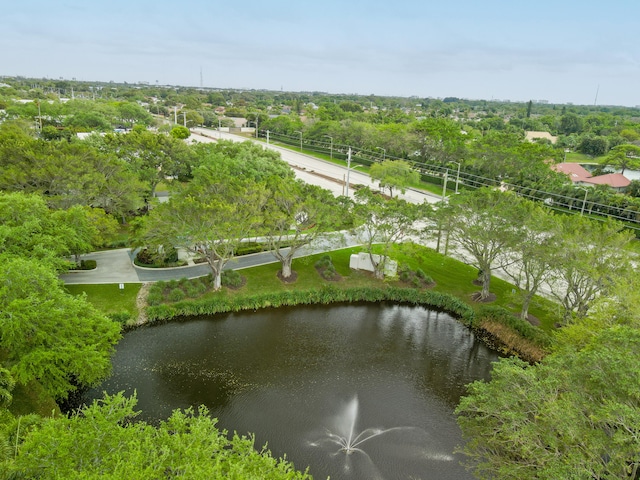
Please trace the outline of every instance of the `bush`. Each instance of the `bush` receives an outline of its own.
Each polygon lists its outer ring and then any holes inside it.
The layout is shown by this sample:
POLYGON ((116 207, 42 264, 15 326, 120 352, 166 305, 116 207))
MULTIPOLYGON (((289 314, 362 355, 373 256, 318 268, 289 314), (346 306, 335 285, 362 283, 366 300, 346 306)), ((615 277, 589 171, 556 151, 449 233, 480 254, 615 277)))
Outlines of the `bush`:
POLYGON ((234 270, 223 270, 221 277, 221 281, 222 285, 233 288, 238 288, 242 286, 243 282, 243 278, 240 273, 234 270))
POLYGON ((77 265, 77 269, 80 270, 92 270, 96 268, 97 268, 97 264, 96 260, 81 260, 79 265, 77 265))
POLYGON ((321 276, 326 280, 331 280, 335 278, 337 274, 337 273, 334 266, 332 265, 331 265, 323 269, 321 276))
POLYGON ((314 265, 317 269, 333 267, 333 264, 330 255, 326 254, 327 255, 323 255, 320 259, 318 259, 314 265))
POLYGON ((182 300, 186 297, 185 292, 181 289, 179 288, 175 288, 170 291, 168 298, 170 302, 177 302, 182 300))
POLYGON ((155 289, 151 289, 147 297, 147 304, 151 306, 156 306, 161 304, 164 300, 164 296, 162 290, 155 289))
POLYGON ((122 325, 126 325, 132 318, 132 316, 129 312, 123 311, 125 312, 112 313, 108 314, 108 317, 112 320, 122 325))

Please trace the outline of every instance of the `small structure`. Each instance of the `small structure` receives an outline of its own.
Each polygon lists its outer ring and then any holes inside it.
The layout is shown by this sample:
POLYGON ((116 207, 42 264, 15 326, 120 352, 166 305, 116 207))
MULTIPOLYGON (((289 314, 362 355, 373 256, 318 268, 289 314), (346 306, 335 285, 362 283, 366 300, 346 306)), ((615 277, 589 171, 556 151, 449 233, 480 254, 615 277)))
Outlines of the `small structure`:
POLYGON ((575 163, 560 163, 551 167, 556 171, 567 174, 574 184, 580 186, 592 187, 598 185, 607 185, 618 192, 622 192, 631 184, 630 180, 620 173, 615 173, 596 176, 592 176, 592 174, 579 164, 575 163))
MULTIPOLYGON (((350 257, 350 268, 374 272, 374 267, 369 254, 365 252, 361 252, 357 254, 352 254, 350 257)), ((386 276, 396 276, 397 272, 397 262, 387 258, 385 262, 383 274, 386 276)), ((380 262, 381 256, 373 254, 372 257, 376 263, 380 262)))

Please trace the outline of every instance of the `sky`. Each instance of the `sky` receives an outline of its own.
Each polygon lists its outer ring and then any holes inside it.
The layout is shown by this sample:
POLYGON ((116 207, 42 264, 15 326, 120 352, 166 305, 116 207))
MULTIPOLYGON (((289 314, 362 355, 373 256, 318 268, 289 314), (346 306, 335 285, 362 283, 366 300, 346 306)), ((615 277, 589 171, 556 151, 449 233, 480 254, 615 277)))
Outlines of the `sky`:
POLYGON ((0 75, 175 85, 218 88, 314 91, 342 94, 524 101, 583 104, 640 106, 640 0, 540 0, 534 1, 512 0, 319 0, 191 0, 187 1, 147 0, 19 0, 0 7, 0 75))

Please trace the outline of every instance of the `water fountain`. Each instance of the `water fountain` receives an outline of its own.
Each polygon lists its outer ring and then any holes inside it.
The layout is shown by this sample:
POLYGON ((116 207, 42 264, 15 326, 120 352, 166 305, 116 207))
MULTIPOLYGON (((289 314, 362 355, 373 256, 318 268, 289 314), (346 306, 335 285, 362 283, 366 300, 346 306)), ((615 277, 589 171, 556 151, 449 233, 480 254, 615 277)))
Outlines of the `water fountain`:
POLYGON ((344 457, 343 470, 349 473, 352 469, 352 456, 360 457, 364 460, 358 463, 358 470, 368 470, 367 478, 383 478, 376 466, 368 451, 387 451, 394 450, 404 456, 409 456, 437 462, 452 461, 454 456, 429 447, 430 442, 428 433, 419 427, 402 426, 387 428, 368 428, 358 431, 359 403, 358 397, 354 396, 330 421, 330 426, 315 440, 309 443, 309 446, 324 448, 330 456, 339 460, 344 457), (374 439, 384 440, 381 444, 374 446, 374 439))

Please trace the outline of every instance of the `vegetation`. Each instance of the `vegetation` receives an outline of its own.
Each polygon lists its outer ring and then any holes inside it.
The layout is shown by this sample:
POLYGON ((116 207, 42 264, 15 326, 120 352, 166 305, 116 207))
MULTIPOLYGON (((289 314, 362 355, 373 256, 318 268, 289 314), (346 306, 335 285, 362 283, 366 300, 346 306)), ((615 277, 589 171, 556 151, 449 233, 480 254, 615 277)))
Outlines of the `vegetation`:
MULTIPOLYGON (((70 258, 111 243, 129 221, 129 232, 158 255, 174 247, 188 247, 208 261, 215 273, 210 279, 161 283, 149 293, 151 318, 314 302, 394 300, 448 309, 482 331, 504 339, 511 334, 527 344, 529 365, 512 358, 498 362, 491 382, 475 383, 457 411, 468 442, 465 450, 481 478, 638 478, 638 343, 639 291, 626 250, 631 238, 617 222, 591 222, 587 215, 609 216, 635 225, 640 218, 637 184, 626 195, 596 187, 586 196, 548 166, 563 159, 593 160, 603 168, 629 169, 637 166, 640 110, 614 107, 503 103, 480 101, 341 96, 313 93, 214 91, 44 80, 2 79, 11 85, 0 89, 0 400, 17 414, 49 407, 48 398, 64 399, 80 386, 95 384, 109 372, 109 355, 119 336, 120 323, 135 315, 134 287, 109 299, 109 317, 91 305, 84 295, 71 296, 62 290, 55 275, 69 267, 70 258), (296 183, 290 169, 274 154, 252 144, 187 145, 182 139, 194 125, 225 125, 213 108, 224 107, 228 116, 243 116, 279 141, 321 153, 341 162, 351 147, 354 161, 366 167, 392 195, 416 179, 388 172, 388 164, 419 173, 421 179, 446 192, 454 178, 458 194, 436 210, 404 204, 361 188, 354 204, 296 183), (321 262, 322 278, 310 259, 291 260, 283 246, 299 249, 324 232, 354 225, 367 232, 369 255, 380 255, 377 277, 390 256, 404 265, 399 274, 419 289, 348 272, 348 252, 336 252, 321 262), (224 275, 232 289, 222 288, 222 271, 246 237, 263 235, 282 263, 224 275), (424 234, 438 238, 438 248, 463 250, 472 257, 473 267, 410 244, 398 246, 417 219, 427 225, 424 234), (169 118, 179 110, 187 129, 156 126, 152 115, 169 118), (557 136, 557 142, 524 140, 524 130, 542 130, 557 136), (172 191, 172 201, 157 206, 153 197, 162 183, 172 191), (559 302, 556 306, 536 295, 543 283, 550 284, 559 302), (479 271, 483 287, 478 300, 496 299, 490 306, 470 300, 479 271), (498 268, 509 272, 516 287, 491 276, 498 268), (76 98, 63 102, 59 97, 73 87, 76 98), (564 326, 558 335, 548 335, 561 317, 564 326), (103 132, 79 141, 76 132, 103 132), (265 113, 275 108, 286 113, 272 119, 265 113), (285 277, 296 283, 276 281, 276 268, 285 277), (541 330, 529 325, 532 316, 541 321, 541 330), (564 212, 555 217, 549 207, 564 212)), ((287 463, 253 455, 250 440, 210 445, 218 435, 204 413, 180 412, 157 428, 132 421, 134 400, 114 397, 71 418, 17 417, 1 408, 0 444, 18 445, 18 455, 3 457, 4 474, 16 476, 99 476, 108 464, 116 475, 234 476, 298 478, 287 463), (212 447, 225 467, 210 465, 212 447), (180 450, 192 440, 205 447, 180 450)))
POLYGON ((279 480, 310 479, 310 475, 295 471, 293 465, 285 460, 273 458, 266 447, 256 451, 253 438, 218 430, 206 408, 178 410, 156 427, 136 419, 136 399, 117 394, 95 402, 69 417, 60 416, 42 420, 28 430, 15 462, 7 464, 3 472, 6 477, 21 476, 28 478, 98 478, 115 479, 128 478, 141 479, 166 477, 173 478, 232 478, 236 479, 255 478, 279 480))

